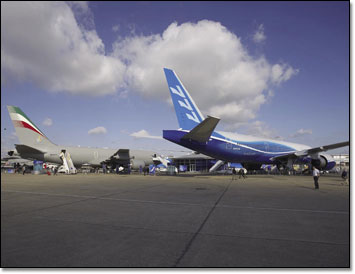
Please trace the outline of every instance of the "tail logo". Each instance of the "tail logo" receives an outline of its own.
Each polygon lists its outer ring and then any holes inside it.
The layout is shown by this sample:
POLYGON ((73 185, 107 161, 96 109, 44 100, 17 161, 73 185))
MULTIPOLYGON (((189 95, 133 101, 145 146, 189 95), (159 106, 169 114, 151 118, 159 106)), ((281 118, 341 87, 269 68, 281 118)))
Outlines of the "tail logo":
POLYGON ((172 88, 174 87, 169 87, 172 93, 176 94, 181 97, 184 98, 184 101, 182 101, 178 100, 178 102, 181 107, 185 108, 190 111, 191 114, 187 113, 186 114, 187 118, 197 123, 201 123, 200 122, 195 112, 193 111, 192 110, 191 104, 189 102, 186 98, 183 92, 180 87, 180 86, 177 85, 176 88, 178 89, 172 88))
POLYGON ((37 139, 37 143, 40 143, 43 139, 42 135, 39 135, 37 139))

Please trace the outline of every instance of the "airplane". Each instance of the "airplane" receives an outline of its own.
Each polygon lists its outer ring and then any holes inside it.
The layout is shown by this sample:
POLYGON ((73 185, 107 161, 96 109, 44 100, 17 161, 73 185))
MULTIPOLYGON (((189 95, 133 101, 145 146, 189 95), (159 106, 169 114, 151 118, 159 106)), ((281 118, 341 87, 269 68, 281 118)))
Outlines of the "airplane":
POLYGON ((177 144, 195 151, 209 156, 219 160, 210 170, 210 172, 216 171, 220 166, 226 162, 234 162, 241 163, 245 169, 250 169, 257 170, 264 164, 272 164, 277 165, 279 169, 283 168, 292 170, 293 164, 310 164, 320 169, 331 170, 335 165, 335 161, 331 155, 324 153, 324 151, 350 145, 349 141, 323 146, 315 147, 283 141, 260 138, 252 136, 227 132, 218 132, 214 130, 220 119, 210 116, 204 118, 191 96, 174 71, 168 68, 164 68, 166 78, 175 110, 180 128, 177 130, 163 130, 163 138, 177 144))
POLYGON ((25 159, 36 160, 67 165, 66 166, 68 170, 72 169, 75 174, 76 167, 86 164, 95 167, 101 167, 103 163, 116 166, 117 165, 130 165, 132 169, 137 169, 141 166, 143 167, 153 163, 166 162, 153 151, 141 150, 119 149, 110 149, 66 146, 58 145, 51 142, 47 137, 28 117, 19 107, 13 106, 7 106, 9 114, 15 128, 16 134, 22 144, 15 144, 16 149, 8 154, 18 155, 25 159))

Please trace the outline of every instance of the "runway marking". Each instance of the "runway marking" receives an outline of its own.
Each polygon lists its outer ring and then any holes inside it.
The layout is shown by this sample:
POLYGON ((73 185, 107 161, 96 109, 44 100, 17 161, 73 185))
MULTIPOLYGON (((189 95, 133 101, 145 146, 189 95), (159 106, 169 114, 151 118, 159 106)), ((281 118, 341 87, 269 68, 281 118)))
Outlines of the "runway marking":
MULTIPOLYGON (((114 193, 106 194, 108 195, 98 196, 89 196, 73 195, 59 194, 43 193, 33 192, 13 191, 4 191, 2 192, 6 192, 13 193, 11 192, 17 193, 32 194, 36 195, 55 196, 69 197, 80 198, 85 198, 85 202, 87 200, 93 199, 102 200, 108 200, 126 202, 146 203, 159 204, 178 205, 195 206, 206 207, 210 207, 214 205, 212 204, 199 204, 189 203, 169 202, 158 201, 146 200, 126 199, 114 198, 105 197, 105 196, 114 195, 114 193)), ((124 192, 121 192, 117 194, 120 194, 124 192)))
MULTIPOLYGON (((103 223, 105 224, 99 223, 93 223, 82 221, 74 220, 70 220, 55 218, 51 218, 39 216, 36 216, 35 219, 42 219, 52 221, 69 222, 97 226, 109 227, 113 229, 127 229, 144 230, 156 232, 178 233, 181 234, 194 234, 193 232, 173 230, 163 229, 158 229, 146 227, 140 227, 129 225, 118 225, 103 223)), ((331 242, 321 241, 303 240, 297 239, 275 238, 260 237, 254 236, 224 234, 204 233, 200 233, 200 235, 207 236, 227 237, 238 238, 243 238, 259 240, 282 241, 299 242, 319 244, 332 245, 349 245, 349 242, 343 243, 331 242)))
POLYGON ((350 213, 347 211, 334 211, 320 210, 302 209, 281 208, 277 208, 261 207, 253 207, 235 206, 224 205, 220 205, 217 207, 231 208, 250 209, 264 210, 277 211, 285 211, 304 212, 318 213, 335 214, 344 214, 346 215, 350 213))
POLYGON ((71 197, 84 198, 97 198, 94 196, 76 195, 64 194, 47 193, 39 192, 19 191, 9 190, 5 190, 1 192, 16 193, 33 194, 38 195, 55 196, 71 197))
POLYGON ((201 233, 201 235, 213 236, 222 237, 228 237, 243 238, 261 240, 280 241, 289 241, 296 242, 313 243, 318 244, 337 245, 349 245, 349 243, 342 243, 330 242, 320 241, 306 240, 296 239, 276 238, 260 237, 254 236, 250 236, 223 234, 202 233, 201 233))
MULTIPOLYGON (((100 198, 101 197, 91 196, 74 195, 62 194, 44 193, 36 192, 16 191, 10 191, 4 190, 1 192, 16 193, 21 193, 38 195, 53 196, 68 197, 83 198, 83 199, 67 203, 55 205, 47 207, 40 208, 33 210, 23 212, 11 215, 10 217, 36 212, 54 208, 64 206, 70 205, 76 203, 78 203, 93 199, 100 199, 100 198)), ((113 195, 115 193, 111 193, 101 196, 104 197, 109 195, 113 195)), ((105 199, 106 198, 101 198, 101 199, 105 199)))
POLYGON ((13 191, 6 190, 1 192, 15 193, 19 193, 39 195, 54 196, 70 197, 79 198, 85 198, 85 201, 90 199, 107 200, 126 202, 147 203, 158 204, 177 205, 192 206, 209 207, 214 206, 218 208, 228 208, 243 209, 262 210, 279 211, 302 212, 318 213, 327 214, 337 214, 348 215, 350 211, 332 211, 322 210, 302 209, 282 208, 260 207, 235 206, 231 205, 224 205, 202 204, 190 203, 174 202, 170 202, 147 200, 125 199, 104 197, 117 194, 126 193, 124 192, 112 193, 101 196, 72 195, 66 194, 58 194, 37 192, 13 191))
MULTIPOLYGON (((40 218, 49 220, 84 223, 84 224, 102 226, 109 226, 116 229, 122 228, 137 229, 155 231, 163 231, 173 233, 183 233, 192 235, 183 252, 174 265, 177 266, 187 253, 198 235, 225 237, 230 237, 251 239, 260 240, 283 241, 320 244, 335 245, 341 245, 345 246, 349 243, 340 243, 320 241, 310 241, 299 239, 265 238, 264 237, 222 234, 204 233, 200 232, 216 207, 247 209, 266 210, 286 211, 305 212, 320 213, 343 214, 349 214, 349 212, 337 211, 308 210, 294 209, 266 208, 233 206, 223 205, 218 205, 223 196, 228 189, 228 186, 227 186, 207 215, 197 231, 195 233, 186 231, 175 231, 143 227, 127 226, 121 226, 96 223, 81 222, 77 220, 64 220, 53 218, 36 216, 33 218, 40 218)), ((156 203, 161 204, 186 205, 210 207, 213 205, 190 204, 184 203, 161 202, 138 200, 124 199, 106 198, 94 196, 56 194, 35 192, 15 191, 11 191, 7 190, 2 192, 26 193, 29 194, 53 196, 59 196, 81 198, 86 198, 86 199, 39 209, 34 211, 40 211, 53 208, 87 201, 91 199, 108 200, 113 200, 127 202, 156 203)), ((16 215, 26 214, 29 212, 25 212, 16 215)), ((110 195, 114 195, 111 192, 110 195)))

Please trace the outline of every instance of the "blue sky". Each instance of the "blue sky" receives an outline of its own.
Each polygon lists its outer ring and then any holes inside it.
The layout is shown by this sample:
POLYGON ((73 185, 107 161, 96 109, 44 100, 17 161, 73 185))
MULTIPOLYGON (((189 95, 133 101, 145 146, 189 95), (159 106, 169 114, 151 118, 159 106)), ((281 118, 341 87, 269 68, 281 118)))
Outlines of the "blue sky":
MULTIPOLYGON (((163 129, 176 129, 178 124, 170 102, 169 93, 163 72, 164 66, 174 69, 204 114, 219 116, 222 120, 217 129, 262 136, 315 146, 349 140, 349 2, 227 2, 88 2, 75 3, 65 2, 52 3, 38 2, 33 4, 1 2, 2 77, 1 96, 2 154, 18 142, 5 105, 18 105, 54 143, 96 147, 153 149, 166 154, 187 150, 159 138, 163 129), (106 129, 91 135, 87 132, 99 127, 106 129)), ((347 147, 336 152, 348 152, 347 147)))

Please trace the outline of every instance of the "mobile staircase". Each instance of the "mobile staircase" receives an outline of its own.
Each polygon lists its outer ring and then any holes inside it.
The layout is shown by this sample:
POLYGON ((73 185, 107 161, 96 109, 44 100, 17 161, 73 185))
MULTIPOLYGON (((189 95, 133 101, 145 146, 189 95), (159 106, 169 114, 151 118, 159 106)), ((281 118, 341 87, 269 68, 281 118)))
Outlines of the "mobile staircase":
POLYGON ((65 150, 62 150, 60 154, 61 155, 59 155, 63 162, 63 165, 65 169, 65 174, 76 174, 77 172, 77 170, 73 164, 70 154, 70 153, 65 150))
POLYGON ((217 171, 217 169, 225 163, 224 161, 220 160, 218 160, 209 170, 210 173, 214 173, 213 172, 217 171))

